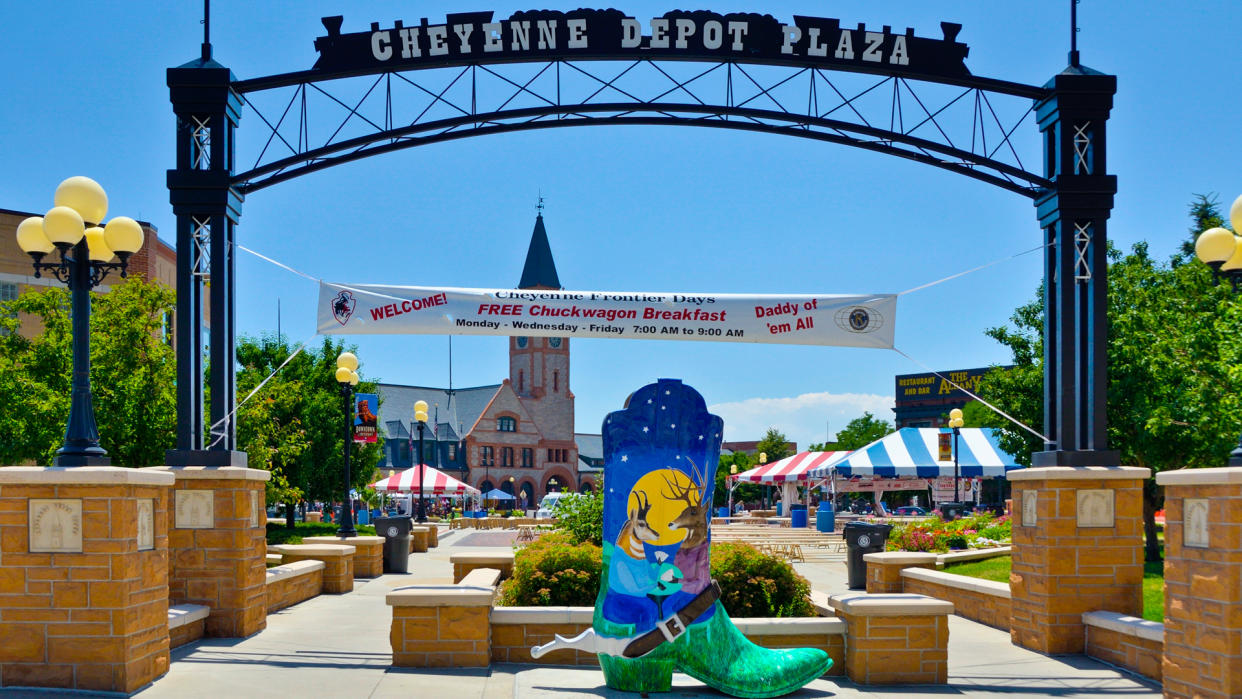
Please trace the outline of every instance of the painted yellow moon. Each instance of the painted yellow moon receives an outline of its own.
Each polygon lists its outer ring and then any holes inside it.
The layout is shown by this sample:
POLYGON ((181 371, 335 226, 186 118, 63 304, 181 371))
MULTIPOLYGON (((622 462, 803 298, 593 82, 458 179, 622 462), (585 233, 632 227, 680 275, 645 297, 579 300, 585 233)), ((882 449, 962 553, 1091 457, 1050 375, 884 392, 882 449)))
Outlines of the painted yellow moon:
POLYGON ((680 493, 689 489, 689 497, 694 505, 698 505, 701 493, 688 475, 676 469, 667 468, 649 472, 639 479, 632 490, 627 505, 627 516, 636 512, 638 498, 635 493, 643 493, 645 501, 650 501, 651 508, 646 517, 647 522, 658 536, 657 540, 649 543, 658 546, 672 545, 683 541, 688 534, 685 529, 671 530, 667 527, 689 504, 683 499, 677 499, 680 493))

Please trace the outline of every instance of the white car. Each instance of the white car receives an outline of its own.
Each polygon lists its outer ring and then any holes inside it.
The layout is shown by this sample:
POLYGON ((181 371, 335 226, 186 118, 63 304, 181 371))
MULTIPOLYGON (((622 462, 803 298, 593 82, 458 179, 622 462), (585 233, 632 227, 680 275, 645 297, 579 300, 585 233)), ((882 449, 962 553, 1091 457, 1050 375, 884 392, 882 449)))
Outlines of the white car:
POLYGON ((536 519, 549 519, 553 518, 555 510, 560 503, 572 497, 577 497, 578 493, 566 492, 554 492, 546 494, 540 502, 539 507, 535 515, 536 519))

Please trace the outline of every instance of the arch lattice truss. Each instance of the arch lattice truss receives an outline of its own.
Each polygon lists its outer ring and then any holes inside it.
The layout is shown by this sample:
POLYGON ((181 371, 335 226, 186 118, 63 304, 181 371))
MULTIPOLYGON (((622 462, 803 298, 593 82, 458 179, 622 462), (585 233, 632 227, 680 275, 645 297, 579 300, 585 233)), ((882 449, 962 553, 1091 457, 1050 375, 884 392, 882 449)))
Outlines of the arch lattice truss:
POLYGON ((238 158, 232 184, 243 194, 334 165, 393 151, 474 136, 562 127, 600 125, 675 125, 739 130, 800 137, 894 155, 965 175, 1032 198, 1051 183, 1030 169, 1041 165, 1042 147, 1034 121, 1035 103, 1047 94, 1042 88, 981 78, 948 83, 803 66, 766 65, 735 61, 701 62, 642 58, 633 60, 553 60, 428 68, 328 79, 298 73, 232 83, 248 108, 250 128, 238 131, 238 158))

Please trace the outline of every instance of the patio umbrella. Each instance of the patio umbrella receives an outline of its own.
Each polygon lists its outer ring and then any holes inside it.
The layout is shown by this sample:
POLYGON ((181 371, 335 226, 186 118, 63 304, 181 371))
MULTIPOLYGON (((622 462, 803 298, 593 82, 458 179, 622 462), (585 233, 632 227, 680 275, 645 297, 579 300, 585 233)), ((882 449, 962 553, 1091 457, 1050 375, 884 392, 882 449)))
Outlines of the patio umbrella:
POLYGON ((485 500, 512 500, 516 499, 515 496, 499 489, 494 489, 482 495, 485 500))

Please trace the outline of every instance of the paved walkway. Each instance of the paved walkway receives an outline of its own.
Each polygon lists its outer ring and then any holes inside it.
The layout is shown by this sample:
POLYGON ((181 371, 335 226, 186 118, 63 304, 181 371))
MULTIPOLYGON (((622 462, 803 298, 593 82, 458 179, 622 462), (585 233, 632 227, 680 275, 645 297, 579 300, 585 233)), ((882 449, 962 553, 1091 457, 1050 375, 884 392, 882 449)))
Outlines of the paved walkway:
MULTIPOLYGON (((387 575, 371 581, 358 581, 352 594, 320 596, 269 616, 266 630, 245 640, 207 639, 174 651, 169 673, 138 695, 144 699, 209 697, 215 699, 314 697, 415 697, 465 699, 508 699, 636 696, 605 689, 599 669, 498 665, 488 670, 402 670, 390 668, 389 613, 383 597, 391 589, 416 582, 452 582, 448 558, 462 537, 460 531, 444 532, 440 548, 413 557, 410 575, 387 575)), ((1114 699, 1160 696, 1158 686, 1082 656, 1050 658, 1012 646, 1006 633, 952 616, 949 655, 950 685, 941 687, 862 688, 840 678, 818 680, 791 697, 899 697, 944 696, 985 697, 1019 694, 1056 697, 1105 696, 1114 699)), ((844 567, 838 561, 797 565, 817 589, 832 593, 844 590, 844 567)), ((669 697, 722 697, 687 677, 677 675, 669 697)), ((471 546, 468 550, 478 552, 489 550, 471 546)))

